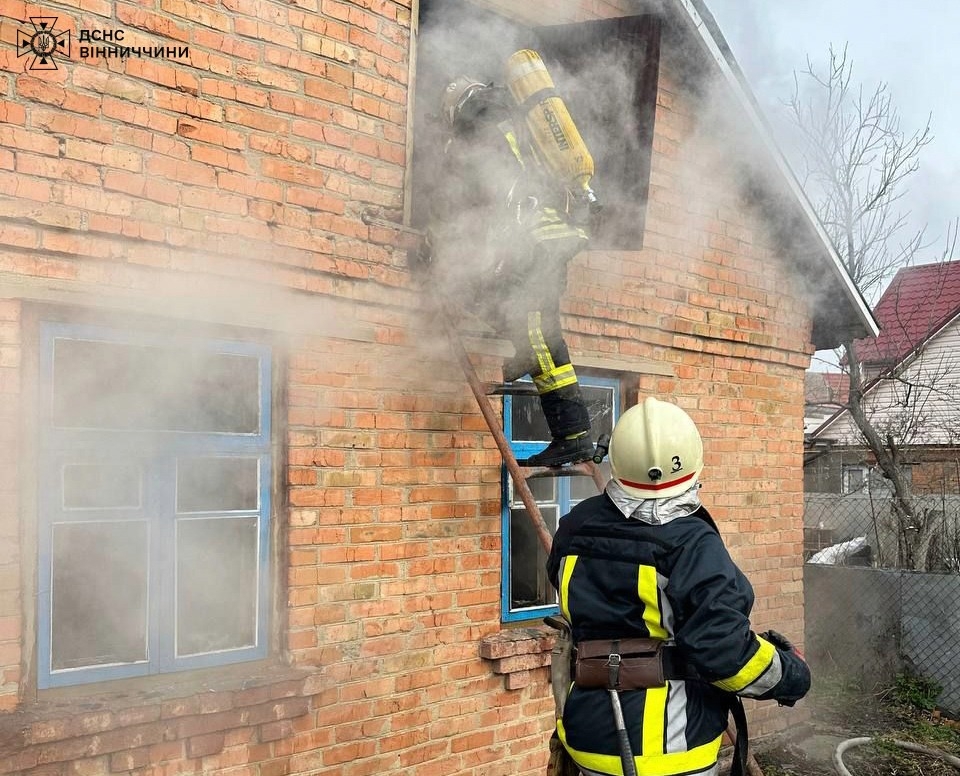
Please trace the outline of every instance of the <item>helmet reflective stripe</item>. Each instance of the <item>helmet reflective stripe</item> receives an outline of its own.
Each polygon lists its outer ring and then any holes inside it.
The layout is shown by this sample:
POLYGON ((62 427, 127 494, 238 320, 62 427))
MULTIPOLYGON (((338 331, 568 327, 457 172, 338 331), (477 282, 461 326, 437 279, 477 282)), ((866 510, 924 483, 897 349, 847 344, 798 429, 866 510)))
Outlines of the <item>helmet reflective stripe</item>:
POLYGON ((656 484, 641 483, 635 482, 622 478, 618 481, 623 485, 633 488, 650 491, 656 491, 675 486, 685 482, 688 480, 692 480, 697 476, 698 472, 693 472, 683 477, 667 482, 656 484))
POLYGON ((701 437, 695 423, 685 411, 675 404, 649 397, 641 403, 628 409, 618 421, 612 433, 609 450, 612 474, 614 478, 627 494, 639 499, 665 499, 680 495, 695 485, 703 467, 703 450, 701 437))

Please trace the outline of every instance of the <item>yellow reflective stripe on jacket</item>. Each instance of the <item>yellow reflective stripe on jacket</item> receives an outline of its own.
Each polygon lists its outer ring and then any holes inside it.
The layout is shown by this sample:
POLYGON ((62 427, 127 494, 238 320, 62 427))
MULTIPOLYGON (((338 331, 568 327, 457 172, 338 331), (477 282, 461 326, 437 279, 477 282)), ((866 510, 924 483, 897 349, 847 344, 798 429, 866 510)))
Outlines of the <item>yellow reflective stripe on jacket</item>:
POLYGON ((550 225, 535 227, 532 231, 533 236, 537 241, 542 242, 553 239, 567 239, 573 237, 583 239, 588 239, 585 231, 577 227, 573 227, 566 224, 552 224, 550 225))
POLYGON ((771 643, 758 636, 759 649, 741 669, 733 676, 726 679, 713 682, 712 684, 720 689, 730 692, 739 692, 758 679, 770 666, 776 654, 776 649, 771 643))
POLYGON ((533 380, 540 395, 577 383, 577 379, 574 368, 571 364, 567 364, 552 369, 534 377, 533 380))
POLYGON ((566 222, 561 217, 556 209, 551 207, 544 207, 541 211, 539 217, 539 226, 543 226, 555 224, 562 224, 566 222))
POLYGON ((525 166, 516 135, 510 123, 508 122, 501 122, 498 127, 506 140, 511 150, 521 167, 525 166))
MULTIPOLYGON (((637 771, 645 776, 669 776, 706 770, 717 762, 722 736, 685 752, 634 756, 637 771)), ((622 775, 622 767, 619 755, 606 755, 583 752, 566 747, 578 765, 599 773, 622 775)), ((562 720, 557 720, 557 731, 560 739, 566 746, 566 735, 562 720)))
MULTIPOLYGON (((668 684, 662 687, 648 688, 645 695, 643 713, 643 727, 641 735, 641 754, 646 757, 664 754, 668 684)), ((644 604, 643 618, 651 637, 665 639, 667 634, 662 625, 662 618, 659 603, 656 567, 640 564, 638 570, 638 581, 637 590, 639 598, 644 604)))
POLYGON ((641 753, 645 757, 664 754, 666 718, 666 710, 668 694, 668 684, 660 687, 646 689, 644 701, 641 753))
POLYGON ((540 212, 538 221, 531 233, 536 240, 542 242, 547 240, 576 238, 586 240, 588 236, 585 230, 567 223, 560 215, 556 209, 547 207, 540 212))
POLYGON ((562 561, 560 574, 558 594, 559 600, 559 605, 562 613, 567 622, 571 622, 571 618, 569 608, 569 585, 572 574, 578 558, 576 555, 565 556, 562 561))
POLYGON ((644 604, 643 618, 651 638, 667 639, 669 635, 663 625, 663 619, 659 604, 659 592, 657 584, 657 575, 656 568, 652 566, 640 565, 638 577, 638 596, 644 604))

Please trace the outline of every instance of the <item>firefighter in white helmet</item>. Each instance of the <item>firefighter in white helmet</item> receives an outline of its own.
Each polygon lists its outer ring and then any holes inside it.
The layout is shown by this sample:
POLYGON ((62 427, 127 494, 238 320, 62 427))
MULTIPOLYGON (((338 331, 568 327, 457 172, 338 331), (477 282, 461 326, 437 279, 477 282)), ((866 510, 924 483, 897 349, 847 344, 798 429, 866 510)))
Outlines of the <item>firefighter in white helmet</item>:
POLYGON ((717 774, 719 749, 730 711, 742 730, 734 766, 746 768, 746 732, 740 696, 792 705, 810 689, 810 672, 801 655, 777 632, 754 633, 749 619, 754 600, 753 588, 727 552, 714 523, 699 499, 699 480, 703 467, 703 444, 694 420, 677 405, 650 397, 625 412, 612 431, 609 452, 613 476, 604 493, 579 503, 560 522, 547 564, 548 576, 557 590, 561 613, 572 629, 572 639, 581 654, 599 651, 615 654, 631 639, 651 639, 657 651, 642 660, 654 661, 653 677, 624 655, 615 688, 598 686, 581 678, 574 681, 557 724, 557 735, 583 775, 623 773, 611 708, 611 688, 620 703, 637 775, 717 774))
POLYGON ((513 342, 516 355, 504 364, 504 381, 511 382, 529 374, 533 380, 552 439, 547 448, 525 462, 532 466, 557 466, 589 459, 594 453, 589 416, 561 329, 559 302, 566 285, 566 263, 588 244, 587 227, 572 222, 565 190, 554 182, 539 163, 507 89, 461 76, 447 85, 442 94, 439 119, 443 130, 443 157, 430 200, 430 224, 421 261, 430 268, 431 277, 442 289, 513 342))

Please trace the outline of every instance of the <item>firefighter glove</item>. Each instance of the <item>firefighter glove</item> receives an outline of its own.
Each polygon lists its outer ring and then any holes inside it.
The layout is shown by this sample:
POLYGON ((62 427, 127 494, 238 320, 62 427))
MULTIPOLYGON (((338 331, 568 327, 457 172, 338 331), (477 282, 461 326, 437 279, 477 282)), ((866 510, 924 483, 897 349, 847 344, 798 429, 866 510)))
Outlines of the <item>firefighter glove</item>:
POLYGON ((796 651, 794 646, 785 636, 774 630, 769 630, 758 635, 781 650, 788 651, 796 651))
POLYGON ((782 669, 782 676, 780 680, 770 691, 758 697, 759 700, 774 699, 781 705, 792 706, 807 694, 811 685, 811 674, 808 666, 800 654, 788 639, 778 632, 772 630, 759 634, 759 636, 774 645, 777 650, 782 669))

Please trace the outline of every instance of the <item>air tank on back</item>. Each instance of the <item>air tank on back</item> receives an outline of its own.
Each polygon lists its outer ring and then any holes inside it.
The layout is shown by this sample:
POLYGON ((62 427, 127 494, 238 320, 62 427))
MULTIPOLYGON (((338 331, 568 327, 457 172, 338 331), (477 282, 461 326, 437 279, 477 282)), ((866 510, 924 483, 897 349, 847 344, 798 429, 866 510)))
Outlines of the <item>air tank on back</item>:
POLYGON ((596 197, 590 186, 594 173, 594 161, 562 99, 556 92, 555 85, 541 57, 536 51, 525 49, 516 52, 507 60, 506 79, 509 90, 525 118, 535 150, 543 166, 576 197, 592 206, 596 205, 596 197))

